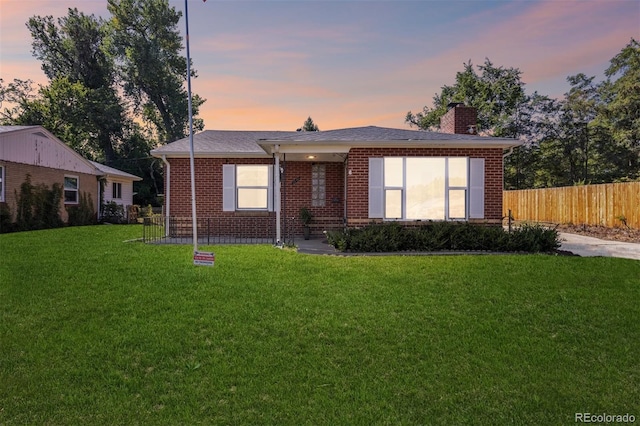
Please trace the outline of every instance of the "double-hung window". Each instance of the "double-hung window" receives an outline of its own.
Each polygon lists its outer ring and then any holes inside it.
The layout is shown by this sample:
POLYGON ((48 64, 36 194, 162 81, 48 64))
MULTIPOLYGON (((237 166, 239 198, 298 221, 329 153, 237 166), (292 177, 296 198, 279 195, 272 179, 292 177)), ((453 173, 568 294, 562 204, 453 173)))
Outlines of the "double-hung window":
POLYGON ((122 183, 117 182, 113 182, 112 185, 112 198, 115 199, 122 199, 122 183))
POLYGON ((76 176, 64 176, 64 200, 65 204, 78 204, 78 198, 79 178, 76 176))
POLYGON ((383 158, 369 158, 369 217, 391 220, 465 220, 471 218, 484 217, 484 160, 464 157, 385 157, 383 158), (471 182, 471 174, 476 181, 474 187, 471 182))
POLYGON ((273 165, 223 165, 223 211, 271 211, 273 206, 272 193, 272 183, 273 165))
POLYGON ((265 165, 236 165, 237 210, 267 210, 268 205, 269 171, 269 166, 265 165))

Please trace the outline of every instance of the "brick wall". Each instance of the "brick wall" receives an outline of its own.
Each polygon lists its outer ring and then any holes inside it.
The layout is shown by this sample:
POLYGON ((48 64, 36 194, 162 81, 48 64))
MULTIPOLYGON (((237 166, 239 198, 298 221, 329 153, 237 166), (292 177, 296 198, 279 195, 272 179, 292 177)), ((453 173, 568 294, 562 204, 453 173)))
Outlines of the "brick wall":
MULTIPOLYGON (((281 187, 283 203, 282 208, 282 232, 292 231, 294 235, 302 235, 302 225, 298 219, 300 207, 307 207, 315 217, 311 226, 313 234, 321 234, 324 229, 341 226, 344 208, 343 200, 344 174, 343 163, 321 163, 326 165, 326 201, 324 207, 311 207, 311 162, 280 162, 281 166, 284 170, 281 187), (294 227, 286 231, 285 226, 294 227)), ((225 235, 242 236, 250 230, 255 233, 268 232, 270 235, 253 235, 253 237, 272 237, 271 233, 275 233, 275 212, 228 212, 222 211, 223 196, 222 191, 222 165, 227 164, 274 164, 273 159, 220 159, 210 158, 206 159, 196 158, 195 163, 196 197, 196 213, 199 218, 217 217, 210 231, 212 235, 225 235)), ((169 159, 171 165, 170 214, 175 217, 191 217, 191 195, 189 159, 169 159)))
MULTIPOLYGON (((31 175, 31 182, 33 185, 44 184, 50 189, 54 183, 64 184, 64 175, 77 176, 79 180, 79 195, 85 192, 89 194, 94 204, 94 209, 97 213, 99 200, 98 191, 98 183, 97 176, 93 175, 67 171, 45 167, 36 166, 20 163, 0 161, 0 166, 5 167, 5 203, 9 208, 12 216, 12 220, 15 221, 17 200, 15 194, 20 192, 20 187, 25 180, 27 174, 31 175)), ((61 201, 60 212, 61 219, 66 222, 68 219, 68 214, 61 201)))
POLYGON ((492 221, 501 220, 502 214, 503 171, 502 154, 502 148, 472 148, 465 149, 459 148, 355 148, 349 154, 347 168, 351 172, 347 177, 347 216, 349 225, 361 225, 370 222, 368 215, 368 158, 373 157, 398 156, 420 156, 449 157, 462 156, 474 158, 485 158, 485 220, 492 221))
POLYGON ((312 206, 311 198, 312 190, 312 162, 281 162, 284 172, 281 190, 283 202, 282 211, 283 216, 297 219, 291 222, 295 224, 294 233, 298 235, 302 234, 302 225, 298 219, 299 212, 302 207, 307 207, 314 217, 310 226, 313 235, 321 235, 324 230, 338 228, 343 225, 344 207, 344 164, 330 162, 317 164, 324 164, 326 169, 326 198, 324 207, 312 206))
POLYGON ((477 112, 476 108, 459 105, 449 109, 441 118, 440 123, 440 131, 444 133, 457 134, 473 134, 477 133, 476 125, 477 123, 477 112), (469 132, 469 126, 474 126, 474 133, 469 132))
MULTIPOLYGON (((503 165, 501 148, 448 149, 442 148, 355 148, 350 151, 346 167, 351 173, 347 178, 347 211, 348 225, 359 225, 370 222, 368 215, 368 157, 401 156, 430 156, 445 157, 462 156, 474 158, 485 158, 485 221, 500 221, 502 216, 503 165)), ((308 207, 314 217, 311 227, 313 234, 320 235, 324 230, 338 228, 343 225, 344 209, 344 163, 321 163, 326 165, 326 201, 324 207, 312 207, 311 202, 311 162, 280 162, 284 172, 282 176, 282 233, 291 232, 295 235, 302 235, 302 225, 298 219, 300 207, 308 207)), ((211 235, 231 235, 238 236, 264 229, 275 234, 275 212, 222 212, 222 164, 273 164, 273 159, 195 159, 196 195, 196 211, 199 218, 215 217, 217 225, 210 230, 211 235)), ((175 217, 191 217, 191 211, 189 158, 181 159, 169 159, 171 165, 170 214, 175 217)), ((250 235, 254 237, 272 237, 268 235, 250 235)))

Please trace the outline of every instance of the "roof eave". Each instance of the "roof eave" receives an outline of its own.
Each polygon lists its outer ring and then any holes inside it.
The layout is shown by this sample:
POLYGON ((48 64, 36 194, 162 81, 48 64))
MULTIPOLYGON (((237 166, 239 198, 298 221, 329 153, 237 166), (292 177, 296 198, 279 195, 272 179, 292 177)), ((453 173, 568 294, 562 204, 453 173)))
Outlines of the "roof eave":
MULTIPOLYGON (((216 152, 194 152, 194 158, 272 158, 271 154, 257 152, 253 153, 246 153, 230 152, 226 153, 216 152)), ((169 158, 190 158, 190 153, 182 151, 155 151, 153 150, 149 152, 153 157, 160 158, 164 157, 169 158)))
POLYGON ((317 141, 297 141, 262 140, 257 143, 267 152, 272 152, 275 145, 279 145, 279 152, 283 153, 288 152, 295 152, 299 153, 306 152, 347 152, 353 148, 365 147, 380 148, 498 148, 507 149, 512 147, 521 146, 524 142, 515 139, 497 138, 489 138, 485 139, 454 139, 432 140, 395 140, 373 141, 345 141, 339 140, 317 141))

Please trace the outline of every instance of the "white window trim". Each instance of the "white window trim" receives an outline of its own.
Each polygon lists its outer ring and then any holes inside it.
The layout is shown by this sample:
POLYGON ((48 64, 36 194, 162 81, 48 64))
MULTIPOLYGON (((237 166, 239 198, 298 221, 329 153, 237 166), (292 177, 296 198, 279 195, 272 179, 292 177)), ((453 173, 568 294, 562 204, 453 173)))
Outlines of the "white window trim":
MULTIPOLYGON (((273 192, 273 165, 267 164, 223 164, 223 177, 222 181, 223 187, 223 211, 231 212, 235 211, 240 212, 269 212, 274 211, 273 192), (268 186, 266 187, 267 191, 267 208, 238 208, 237 204, 238 196, 238 191, 236 170, 236 166, 264 166, 268 167, 268 186)), ((266 188, 263 186, 258 187, 241 187, 244 188, 266 188)))
MULTIPOLYGON (((445 158, 445 176, 444 221, 465 221, 471 219, 484 218, 484 158, 453 157, 421 157, 425 158, 445 158), (467 186, 449 186, 449 158, 467 158, 467 186), (465 190, 465 218, 450 218, 449 203, 451 190, 465 190)), ((388 187, 384 185, 384 157, 370 157, 369 162, 369 218, 378 218, 388 221, 404 221, 425 220, 429 219, 406 219, 406 159, 416 157, 395 157, 403 159, 403 187, 388 187), (402 207, 402 218, 385 218, 386 202, 386 190, 401 190, 402 207)))
POLYGON ((76 193, 76 201, 72 202, 70 202, 66 201, 66 197, 64 195, 64 191, 65 193, 68 189, 65 187, 63 179, 63 194, 64 204, 67 205, 75 205, 79 204, 80 190, 80 183, 79 176, 73 175, 64 175, 64 178, 71 178, 76 179, 76 187, 78 187, 74 190, 69 188, 69 191, 75 191, 76 193))
POLYGON ((122 194, 122 182, 117 182, 113 181, 112 183, 111 192, 111 198, 115 200, 121 200, 123 199, 122 194), (114 191, 115 187, 117 186, 119 187, 119 191, 114 191), (116 192, 120 192, 117 195, 116 192))

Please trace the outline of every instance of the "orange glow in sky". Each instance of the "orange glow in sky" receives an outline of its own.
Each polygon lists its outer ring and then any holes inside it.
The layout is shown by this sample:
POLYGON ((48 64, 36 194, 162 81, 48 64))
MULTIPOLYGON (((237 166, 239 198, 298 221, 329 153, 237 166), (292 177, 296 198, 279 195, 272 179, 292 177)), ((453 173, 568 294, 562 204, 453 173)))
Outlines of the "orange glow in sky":
MULTIPOLYGON (((200 112, 207 129, 264 130, 296 130, 310 115, 321 130, 370 125, 402 128, 407 111, 419 112, 424 105, 431 106, 433 97, 443 85, 450 85, 466 61, 481 65, 487 57, 497 66, 516 67, 522 70, 526 91, 561 97, 569 88, 565 77, 582 72, 601 80, 610 60, 633 38, 640 39, 640 2, 636 0, 466 1, 211 1, 190 0, 189 5, 190 47, 193 64, 199 77, 192 80, 192 91, 207 99, 200 112)), ((46 83, 39 61, 31 56, 31 37, 25 25, 29 17, 37 15, 65 16, 69 7, 107 18, 106 0, 0 0, 0 77, 7 83, 17 78, 46 83)), ((184 1, 170 1, 172 6, 183 12, 184 1)), ((183 18, 177 28, 184 34, 183 18)))

